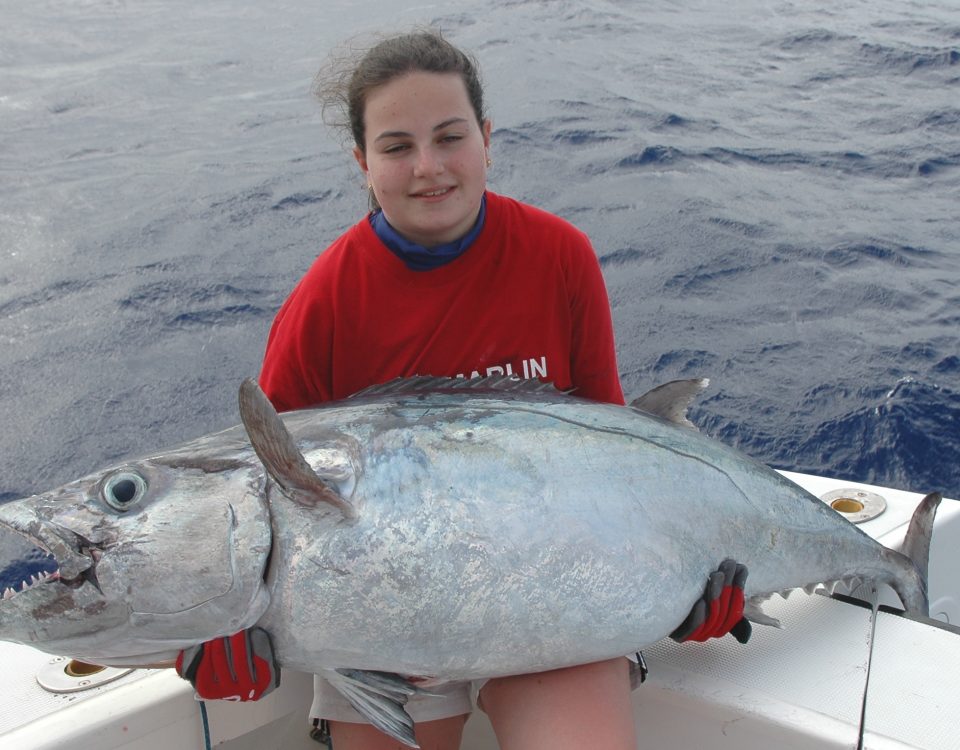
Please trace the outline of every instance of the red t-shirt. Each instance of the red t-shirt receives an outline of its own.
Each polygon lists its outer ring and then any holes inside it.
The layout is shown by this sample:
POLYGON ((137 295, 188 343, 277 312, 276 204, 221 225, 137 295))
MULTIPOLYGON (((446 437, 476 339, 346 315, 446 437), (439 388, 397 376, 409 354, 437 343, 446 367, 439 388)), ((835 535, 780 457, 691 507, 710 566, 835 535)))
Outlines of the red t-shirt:
POLYGON ((402 376, 424 375, 473 377, 503 373, 550 382, 559 388, 593 400, 624 404, 617 368, 609 304, 599 265, 587 236, 561 218, 488 191, 485 224, 475 242, 458 259, 431 271, 412 271, 379 240, 366 217, 352 227, 319 256, 279 310, 269 336, 259 382, 280 412, 346 397, 366 387, 402 376))

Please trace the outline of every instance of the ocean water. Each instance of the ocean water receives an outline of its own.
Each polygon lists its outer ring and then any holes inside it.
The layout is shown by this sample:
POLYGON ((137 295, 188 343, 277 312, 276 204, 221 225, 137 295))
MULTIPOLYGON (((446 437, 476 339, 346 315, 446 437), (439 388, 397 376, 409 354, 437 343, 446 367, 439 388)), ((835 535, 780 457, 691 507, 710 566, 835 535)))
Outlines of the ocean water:
POLYGON ((310 90, 313 75, 329 50, 354 35, 431 23, 478 56, 494 125, 490 188, 566 216, 592 237, 609 288, 624 389, 632 396, 673 377, 708 376, 712 385, 691 413, 703 430, 776 467, 960 497, 960 5, 954 2, 706 0, 455 0, 420 2, 173 0, 0 0, 0 501, 37 493, 107 465, 236 423, 236 386, 257 371, 272 315, 317 253, 365 212, 364 184, 339 134, 326 129, 310 90))

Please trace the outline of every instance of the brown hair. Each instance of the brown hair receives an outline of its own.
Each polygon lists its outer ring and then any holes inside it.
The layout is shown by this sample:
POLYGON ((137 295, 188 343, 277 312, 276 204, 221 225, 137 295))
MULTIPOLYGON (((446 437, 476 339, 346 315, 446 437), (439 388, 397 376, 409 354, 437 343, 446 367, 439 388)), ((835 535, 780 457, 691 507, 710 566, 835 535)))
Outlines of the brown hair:
POLYGON ((356 52, 332 58, 321 70, 315 81, 314 92, 322 103, 325 122, 348 131, 356 146, 365 154, 365 134, 364 113, 367 96, 371 90, 407 73, 413 72, 454 73, 460 75, 465 85, 469 100, 481 127, 484 121, 483 92, 478 66, 474 58, 445 40, 438 31, 426 29, 385 38, 361 55, 358 61, 356 52))

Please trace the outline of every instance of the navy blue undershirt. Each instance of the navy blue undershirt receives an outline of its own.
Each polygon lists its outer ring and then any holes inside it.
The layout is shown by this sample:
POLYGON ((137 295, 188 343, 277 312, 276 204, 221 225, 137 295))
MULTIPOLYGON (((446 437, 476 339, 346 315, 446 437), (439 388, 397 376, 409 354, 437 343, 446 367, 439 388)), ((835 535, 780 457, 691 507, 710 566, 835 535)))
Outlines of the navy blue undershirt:
POLYGON ((465 252, 476 239, 484 225, 486 201, 484 194, 481 200, 480 208, 476 222, 467 234, 455 241, 430 248, 411 242, 398 233, 389 223, 381 210, 370 214, 369 220, 374 231, 380 240, 413 271, 428 271, 442 266, 454 260, 465 252))

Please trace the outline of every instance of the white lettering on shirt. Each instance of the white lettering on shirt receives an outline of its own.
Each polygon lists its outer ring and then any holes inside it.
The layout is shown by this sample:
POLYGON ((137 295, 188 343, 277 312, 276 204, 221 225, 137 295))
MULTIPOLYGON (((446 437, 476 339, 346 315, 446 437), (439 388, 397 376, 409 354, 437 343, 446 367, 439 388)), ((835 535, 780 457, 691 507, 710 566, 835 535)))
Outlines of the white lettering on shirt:
POLYGON ((532 379, 540 377, 546 377, 547 373, 546 357, 541 357, 539 361, 534 359, 524 360, 523 364, 524 372, 524 377, 528 379, 532 379))
MULTIPOLYGON (((529 358, 521 361, 523 379, 546 378, 548 371, 546 355, 538 358, 529 358)), ((454 377, 461 378, 475 378, 498 375, 511 377, 515 375, 513 363, 506 363, 501 365, 495 365, 487 367, 484 372, 473 370, 468 376, 462 372, 454 377)))
POLYGON ((512 364, 508 363, 503 366, 494 366, 486 368, 486 376, 500 375, 513 376, 513 371, 512 364))

